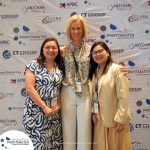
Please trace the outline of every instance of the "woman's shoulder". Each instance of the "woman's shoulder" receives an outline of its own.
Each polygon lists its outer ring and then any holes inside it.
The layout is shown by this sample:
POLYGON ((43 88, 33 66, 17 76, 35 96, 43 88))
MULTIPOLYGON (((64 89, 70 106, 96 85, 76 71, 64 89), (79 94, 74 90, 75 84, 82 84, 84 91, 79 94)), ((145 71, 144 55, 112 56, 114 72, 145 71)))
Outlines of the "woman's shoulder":
POLYGON ((32 60, 30 60, 26 65, 26 67, 34 67, 34 68, 39 66, 39 65, 36 59, 32 60))
POLYGON ((116 73, 120 71, 120 65, 116 63, 112 63, 110 67, 113 72, 116 73))
POLYGON ((120 65, 116 63, 112 63, 111 67, 115 69, 118 69, 120 65))
POLYGON ((37 65, 38 64, 36 59, 32 59, 34 60, 29 60, 31 61, 27 62, 27 66, 28 64, 33 65, 37 65))

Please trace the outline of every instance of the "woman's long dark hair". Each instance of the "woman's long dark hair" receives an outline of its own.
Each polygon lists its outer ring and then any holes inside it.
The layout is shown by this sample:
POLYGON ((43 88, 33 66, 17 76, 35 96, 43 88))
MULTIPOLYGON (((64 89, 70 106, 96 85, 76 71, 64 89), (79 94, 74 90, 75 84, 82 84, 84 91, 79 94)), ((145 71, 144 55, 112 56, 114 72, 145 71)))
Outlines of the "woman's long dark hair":
POLYGON ((55 61, 58 66, 58 67, 62 72, 63 70, 63 74, 65 74, 65 69, 63 59, 60 52, 60 47, 58 42, 56 38, 50 37, 48 38, 46 38, 42 44, 41 46, 39 58, 38 56, 37 61, 39 64, 40 65, 42 66, 40 67, 44 67, 45 59, 45 57, 43 53, 43 49, 46 43, 50 41, 53 41, 57 44, 58 48, 58 54, 55 59, 54 61, 55 61))
POLYGON ((105 43, 102 41, 98 41, 94 43, 93 44, 90 51, 90 57, 89 72, 89 79, 92 80, 94 73, 96 76, 96 70, 98 66, 98 64, 93 60, 92 53, 94 48, 99 45, 104 48, 105 51, 109 53, 109 55, 105 65, 104 69, 102 73, 102 76, 104 74, 106 70, 108 65, 113 62, 112 58, 111 57, 111 52, 109 48, 106 44, 107 43, 105 43))

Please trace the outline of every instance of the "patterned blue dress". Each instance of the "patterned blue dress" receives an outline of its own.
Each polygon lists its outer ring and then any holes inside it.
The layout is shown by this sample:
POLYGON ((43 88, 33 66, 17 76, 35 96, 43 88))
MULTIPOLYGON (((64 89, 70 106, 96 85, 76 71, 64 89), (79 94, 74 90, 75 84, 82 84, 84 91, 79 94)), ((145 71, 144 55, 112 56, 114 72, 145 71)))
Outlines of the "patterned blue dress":
MULTIPOLYGON (((27 96, 24 107, 23 124, 24 132, 30 137, 32 141, 34 146, 34 150, 61 150, 63 149, 62 128, 61 120, 61 116, 60 112, 59 112, 53 116, 49 117, 45 116, 45 115, 42 109, 31 100, 29 96, 27 96)), ((55 73, 50 73, 47 67, 43 68, 42 69, 35 59, 33 60, 28 63, 26 67, 35 75, 36 79, 35 88, 43 101, 49 106, 52 99, 53 98, 58 96, 60 91, 61 82, 62 82, 63 75, 62 71, 59 70, 57 65, 55 65, 55 73)))

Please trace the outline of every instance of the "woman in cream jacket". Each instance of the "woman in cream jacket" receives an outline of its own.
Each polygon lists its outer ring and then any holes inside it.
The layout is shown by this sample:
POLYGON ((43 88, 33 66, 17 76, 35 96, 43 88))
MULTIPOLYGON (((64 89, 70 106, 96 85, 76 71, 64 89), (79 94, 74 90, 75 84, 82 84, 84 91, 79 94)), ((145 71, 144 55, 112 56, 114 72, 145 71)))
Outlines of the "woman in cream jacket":
POLYGON ((119 65, 112 62, 111 53, 107 45, 103 42, 95 42, 91 48, 89 77, 90 81, 89 86, 90 84, 90 93, 93 106, 93 111, 92 119, 94 123, 94 133, 93 150, 131 150, 131 144, 130 133, 129 128, 130 114, 128 106, 128 81, 127 77, 120 72, 119 65))

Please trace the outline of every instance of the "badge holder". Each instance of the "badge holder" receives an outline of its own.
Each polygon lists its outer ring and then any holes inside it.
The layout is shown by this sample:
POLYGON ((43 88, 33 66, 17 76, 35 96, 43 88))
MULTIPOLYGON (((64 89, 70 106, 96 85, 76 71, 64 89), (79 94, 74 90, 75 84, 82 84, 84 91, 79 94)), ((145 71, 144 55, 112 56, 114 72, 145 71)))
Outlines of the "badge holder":
POLYGON ((76 84, 77 92, 80 93, 82 92, 82 85, 80 80, 76 81, 76 84))
POLYGON ((94 113, 98 114, 99 112, 99 105, 98 100, 93 100, 93 103, 94 113))

